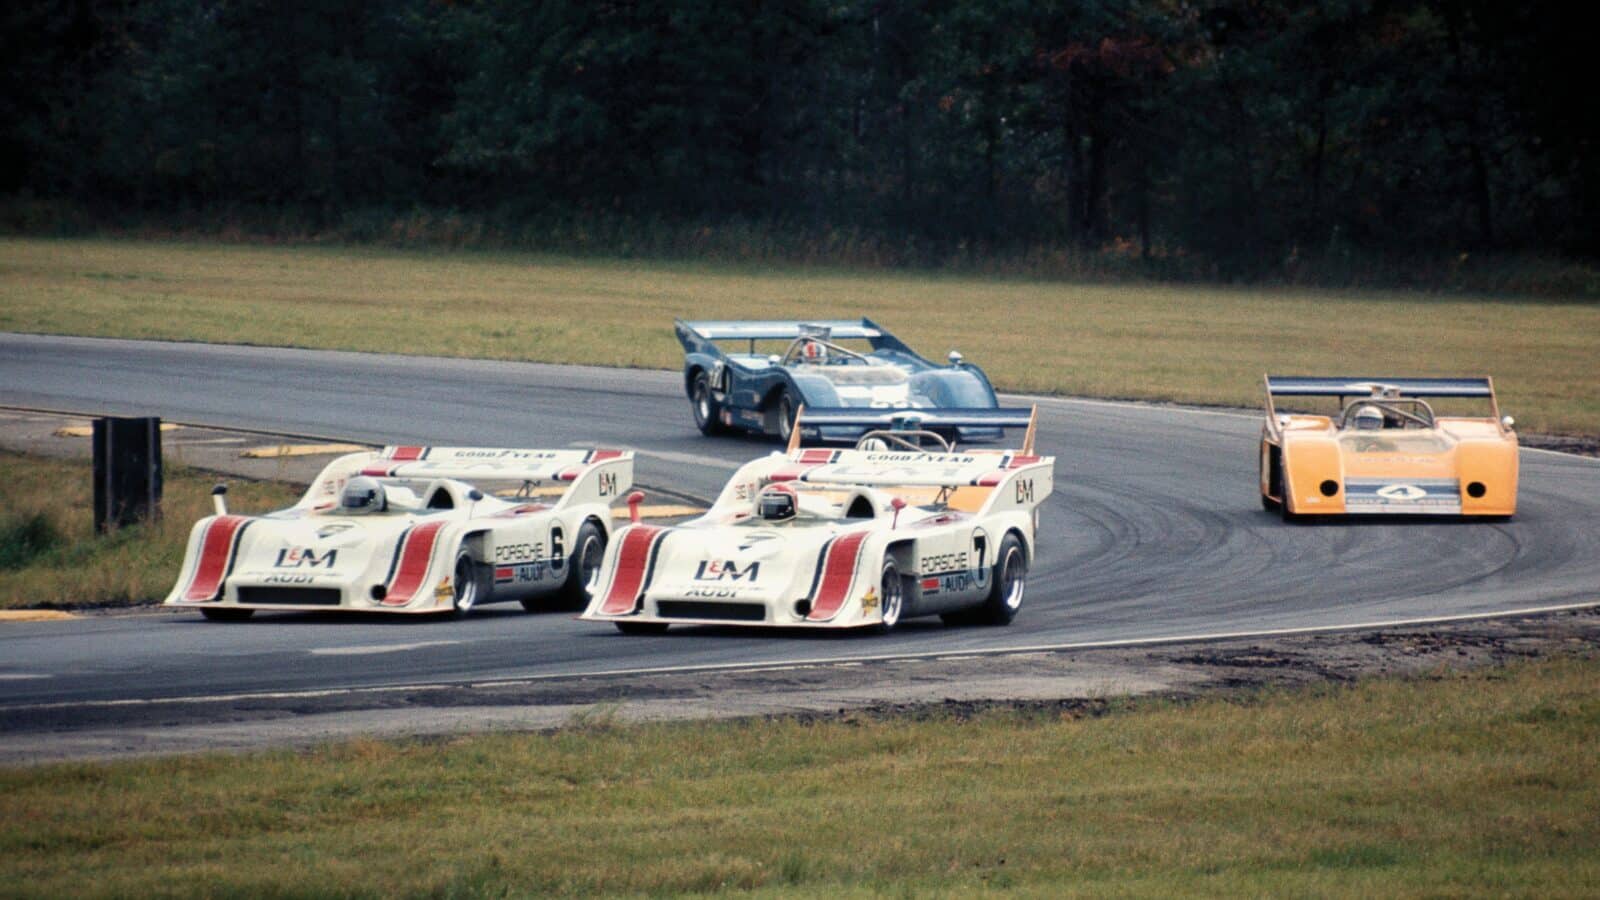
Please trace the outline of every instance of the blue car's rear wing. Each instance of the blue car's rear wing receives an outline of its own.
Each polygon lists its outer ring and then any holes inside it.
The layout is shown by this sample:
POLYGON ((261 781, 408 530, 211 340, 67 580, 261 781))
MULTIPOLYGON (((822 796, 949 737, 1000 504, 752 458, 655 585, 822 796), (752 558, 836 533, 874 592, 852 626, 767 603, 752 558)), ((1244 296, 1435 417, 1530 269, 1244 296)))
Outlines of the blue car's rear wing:
POLYGON ((693 321, 675 320, 675 329, 681 344, 690 352, 712 352, 711 342, 722 340, 746 340, 752 343, 759 340, 793 340, 812 329, 825 329, 831 340, 865 339, 876 349, 887 349, 911 353, 909 348, 885 329, 865 317, 857 320, 772 320, 738 321, 712 320, 693 321))
POLYGON ((1329 377, 1280 376, 1265 375, 1269 414, 1273 413, 1273 398, 1287 396, 1329 396, 1341 398, 1349 397, 1452 398, 1485 398, 1489 400, 1495 419, 1500 417, 1491 377, 1451 378, 1329 377))
POLYGON ((1027 428, 1023 444, 1023 453, 1031 453, 1036 431, 1036 408, 941 408, 895 409, 836 407, 801 407, 791 436, 790 451, 798 450, 802 421, 805 428, 836 427, 856 427, 895 432, 915 432, 946 428, 1027 428))
POLYGON ((853 426, 891 428, 902 425, 912 428, 951 427, 1024 428, 1032 424, 1033 411, 1028 408, 955 408, 887 409, 855 407, 806 407, 803 412, 804 424, 808 426, 853 426))

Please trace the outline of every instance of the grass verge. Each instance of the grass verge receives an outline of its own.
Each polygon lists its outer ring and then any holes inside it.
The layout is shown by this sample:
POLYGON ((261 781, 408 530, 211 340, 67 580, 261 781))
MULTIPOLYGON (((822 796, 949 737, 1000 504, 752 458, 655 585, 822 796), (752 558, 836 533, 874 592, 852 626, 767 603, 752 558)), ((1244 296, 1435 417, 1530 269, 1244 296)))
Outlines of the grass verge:
POLYGON ((1529 432, 1598 434, 1600 425, 1600 302, 1370 291, 1267 290, 1145 285, 1089 285, 1033 280, 575 259, 499 253, 187 244, 97 240, 4 239, 0 241, 0 330, 229 342, 676 369, 682 356, 669 328, 672 317, 716 318, 874 317, 932 357, 958 347, 1005 389, 1258 407, 1262 371, 1373 375, 1492 374, 1506 409, 1529 432))
POLYGON ((1101 718, 1001 711, 962 721, 947 717, 617 726, 594 720, 554 734, 462 738, 443 742, 355 742, 304 753, 278 752, 0 771, 0 876, 14 895, 416 894, 483 896, 589 893, 656 894, 964 895, 1007 888, 1025 895, 1102 894, 1190 895, 1589 896, 1600 890, 1600 725, 1600 659, 1559 657, 1506 668, 1196 701, 1130 703, 1101 718))
MULTIPOLYGON (((106 607, 159 601, 170 590, 178 574, 189 532, 194 522, 212 511, 210 492, 218 478, 167 464, 163 489, 163 518, 157 523, 126 528, 102 537, 93 533, 93 466, 86 461, 53 460, 0 451, 0 609, 106 607)), ((244 513, 260 512, 292 505, 300 491, 285 484, 230 480, 229 506, 244 513)))

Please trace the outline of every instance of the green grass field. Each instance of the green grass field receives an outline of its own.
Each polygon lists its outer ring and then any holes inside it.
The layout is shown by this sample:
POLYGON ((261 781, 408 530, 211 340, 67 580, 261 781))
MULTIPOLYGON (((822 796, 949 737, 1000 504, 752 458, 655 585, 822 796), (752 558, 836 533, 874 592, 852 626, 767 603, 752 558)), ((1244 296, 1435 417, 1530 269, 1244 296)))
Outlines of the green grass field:
POLYGON ((1257 407, 1262 371, 1373 375, 1489 374, 1495 376, 1504 408, 1528 432, 1600 434, 1600 303, 1396 293, 1083 284, 928 275, 587 260, 508 254, 85 240, 3 239, 0 247, 0 330, 229 342, 676 369, 682 356, 670 328, 671 318, 807 318, 871 316, 934 358, 954 347, 985 368, 1003 389, 1257 407))
POLYGON ((1100 718, 993 712, 965 722, 949 718, 612 726, 594 722, 550 734, 391 743, 360 740, 319 750, 0 770, 0 893, 16 896, 285 895, 497 897, 587 893, 650 895, 964 896, 1001 890, 1025 895, 1406 896, 1595 896, 1600 884, 1600 660, 1571 657, 1493 670, 1195 702, 1138 701, 1100 718))
MULTIPOLYGON (((162 521, 128 528, 105 537, 94 536, 92 467, 88 461, 51 460, 0 451, 0 609, 116 606, 160 601, 177 579, 191 526, 212 509, 210 490, 220 479, 169 464, 164 474, 162 521)), ((256 513, 290 506, 301 492, 287 485, 230 479, 229 507, 238 512, 256 513)))

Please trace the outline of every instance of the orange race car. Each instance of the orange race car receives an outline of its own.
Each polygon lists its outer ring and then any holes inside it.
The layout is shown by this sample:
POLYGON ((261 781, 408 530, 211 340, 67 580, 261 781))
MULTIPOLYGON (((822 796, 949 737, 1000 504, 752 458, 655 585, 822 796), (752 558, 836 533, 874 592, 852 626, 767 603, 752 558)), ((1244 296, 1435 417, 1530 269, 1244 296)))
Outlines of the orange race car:
POLYGON ((1286 520, 1309 515, 1356 514, 1466 515, 1508 517, 1515 513, 1518 477, 1518 443, 1510 416, 1501 418, 1490 378, 1400 378, 1284 377, 1266 375, 1266 415, 1260 439, 1260 494, 1264 508, 1281 511, 1286 520), (1426 398, 1474 398, 1487 401, 1489 416, 1438 416, 1426 398), (1337 413, 1319 414, 1279 411, 1277 399, 1286 397, 1336 397, 1337 413))

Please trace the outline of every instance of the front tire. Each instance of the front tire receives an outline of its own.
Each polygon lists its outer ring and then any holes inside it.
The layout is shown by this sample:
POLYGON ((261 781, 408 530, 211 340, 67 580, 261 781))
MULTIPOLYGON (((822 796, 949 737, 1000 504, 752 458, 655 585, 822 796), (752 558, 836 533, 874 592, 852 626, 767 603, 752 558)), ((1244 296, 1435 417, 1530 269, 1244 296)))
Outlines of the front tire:
POLYGON ((455 564, 453 578, 452 612, 458 618, 470 613, 479 599, 480 590, 475 563, 469 551, 463 549, 458 553, 455 564))
POLYGON ((783 442, 787 443, 790 439, 795 422, 796 410, 794 401, 787 389, 782 389, 779 393, 776 404, 778 435, 783 442))
POLYGON ((720 420, 721 407, 712 395, 709 373, 701 369, 694 377, 691 388, 691 406, 696 426, 703 435, 710 436, 721 434, 726 430, 720 420))
POLYGON ((223 622, 238 622, 247 620, 254 615, 255 609, 231 607, 221 607, 217 608, 204 608, 200 611, 207 620, 223 622))
POLYGON ((881 634, 890 632, 897 626, 903 612, 905 594, 904 581, 899 574, 892 559, 885 559, 879 586, 881 621, 874 626, 874 631, 881 634))

